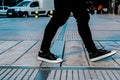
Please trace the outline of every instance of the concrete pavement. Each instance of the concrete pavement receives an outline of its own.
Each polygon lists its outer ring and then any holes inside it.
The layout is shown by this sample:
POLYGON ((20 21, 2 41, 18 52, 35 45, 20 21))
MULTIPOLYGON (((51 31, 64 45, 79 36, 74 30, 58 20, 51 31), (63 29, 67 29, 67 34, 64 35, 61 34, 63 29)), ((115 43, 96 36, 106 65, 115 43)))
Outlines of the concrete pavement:
POLYGON ((98 62, 90 62, 89 59, 88 54, 80 37, 77 30, 77 26, 74 18, 72 17, 71 16, 64 26, 59 29, 55 37, 51 46, 51 52, 52 52, 60 57, 64 59, 64 62, 57 64, 51 64, 40 61, 37 60, 37 54, 39 50, 44 32, 45 27, 47 24, 50 18, 45 17, 41 17, 37 19, 33 18, 1 18, 0 21, 0 51, 0 79, 3 80, 55 80, 119 80, 120 70, 120 45, 120 26, 119 28, 120 22, 120 16, 104 15, 91 15, 91 18, 89 24, 90 24, 90 28, 92 32, 93 38, 97 47, 100 48, 104 48, 109 50, 113 49, 117 50, 117 54, 109 58, 102 60, 98 62))

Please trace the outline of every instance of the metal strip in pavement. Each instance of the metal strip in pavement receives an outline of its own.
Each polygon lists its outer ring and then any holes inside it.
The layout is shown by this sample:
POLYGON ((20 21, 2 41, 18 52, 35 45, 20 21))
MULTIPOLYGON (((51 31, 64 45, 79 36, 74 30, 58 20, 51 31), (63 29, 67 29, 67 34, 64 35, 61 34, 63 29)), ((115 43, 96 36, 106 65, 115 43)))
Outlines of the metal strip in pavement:
POLYGON ((65 70, 63 69, 68 70, 120 70, 120 67, 70 67, 72 66, 66 67, 43 67, 29 66, 0 66, 0 69, 9 69, 7 68, 13 69, 17 69, 15 68, 20 69, 35 69, 48 70, 54 70, 56 69, 61 70, 65 70))
POLYGON ((0 53, 0 55, 14 47, 24 41, 20 41, 14 45, 10 47, 6 50, 0 53))
POLYGON ((14 64, 17 60, 18 60, 25 54, 34 46, 40 41, 37 41, 28 49, 20 56, 10 65, 14 64))
POLYGON ((8 68, 6 69, 2 68, 4 69, 0 71, 1 72, 3 73, 0 75, 0 79, 3 80, 58 80, 62 79, 63 80, 63 79, 67 80, 65 79, 70 80, 84 80, 82 79, 89 80, 104 80, 102 79, 107 80, 119 80, 120 76, 120 71, 116 70, 97 70, 91 69, 93 70, 89 69, 90 70, 82 69, 83 70, 79 69, 59 69, 61 70, 57 69, 47 69, 49 70, 45 69, 46 70, 42 69, 31 69, 27 68, 29 69, 23 68, 25 69, 21 68, 23 69, 12 69, 8 68), (82 74, 82 78, 81 76, 82 74))

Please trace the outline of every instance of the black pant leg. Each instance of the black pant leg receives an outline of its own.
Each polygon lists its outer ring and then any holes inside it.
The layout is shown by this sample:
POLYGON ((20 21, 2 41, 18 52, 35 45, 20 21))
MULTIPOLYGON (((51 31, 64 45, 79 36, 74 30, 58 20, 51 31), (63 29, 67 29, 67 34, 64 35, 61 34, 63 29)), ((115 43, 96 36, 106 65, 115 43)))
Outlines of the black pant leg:
POLYGON ((70 12, 66 10, 62 9, 64 10, 61 11, 57 10, 59 11, 55 10, 55 11, 52 18, 51 19, 45 29, 44 36, 42 42, 41 49, 40 50, 45 52, 49 51, 49 50, 52 40, 54 37, 59 27, 60 27, 65 24, 65 23, 69 17, 70 12))
POLYGON ((73 14, 76 20, 78 27, 78 31, 84 43, 86 48, 89 53, 95 51, 97 51, 97 49, 92 39, 91 30, 90 32, 89 23, 88 25, 90 17, 88 12, 86 8, 86 5, 85 7, 83 2, 83 4, 77 5, 75 7, 72 11, 73 11, 73 14))

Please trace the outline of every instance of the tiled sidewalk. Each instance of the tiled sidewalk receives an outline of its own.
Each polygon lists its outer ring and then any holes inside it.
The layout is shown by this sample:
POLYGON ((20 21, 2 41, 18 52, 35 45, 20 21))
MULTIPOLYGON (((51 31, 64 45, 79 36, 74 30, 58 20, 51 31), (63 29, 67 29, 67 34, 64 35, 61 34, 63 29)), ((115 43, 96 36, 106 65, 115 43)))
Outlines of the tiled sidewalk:
MULTIPOLYGON (((5 37, 1 36, 0 45, 0 80, 119 80, 120 76, 120 34, 120 26, 119 28, 120 22, 120 17, 118 16, 98 15, 93 15, 90 21, 90 25, 95 43, 98 48, 104 48, 109 50, 113 49, 117 50, 117 54, 109 58, 96 62, 90 62, 89 59, 88 54, 80 37, 78 34, 77 30, 77 26, 73 20, 72 16, 65 25, 59 29, 52 45, 51 46, 51 52, 55 53, 55 54, 64 59, 64 62, 57 64, 51 64, 37 60, 37 56, 40 46, 43 34, 43 32, 44 28, 42 26, 39 33, 41 33, 39 38, 37 32, 35 34, 38 36, 34 36, 34 34, 33 33, 31 37, 30 36, 31 34, 25 34, 29 36, 30 37, 27 37, 23 36, 21 40, 19 36, 17 37, 15 36, 12 41, 11 35, 10 37, 9 35, 8 39, 4 40, 7 36, 5 37)), ((43 26, 45 25, 45 21, 44 23, 39 23, 43 26)), ((23 22, 17 22, 17 20, 15 24, 21 23, 23 22)), ((34 26, 38 26, 38 23, 36 22, 37 25, 34 24, 34 26)), ((32 22, 28 24, 32 25, 32 22)), ((3 26, 4 29, 4 25, 0 25, 3 26)), ((31 20, 26 20, 29 21, 31 20)))

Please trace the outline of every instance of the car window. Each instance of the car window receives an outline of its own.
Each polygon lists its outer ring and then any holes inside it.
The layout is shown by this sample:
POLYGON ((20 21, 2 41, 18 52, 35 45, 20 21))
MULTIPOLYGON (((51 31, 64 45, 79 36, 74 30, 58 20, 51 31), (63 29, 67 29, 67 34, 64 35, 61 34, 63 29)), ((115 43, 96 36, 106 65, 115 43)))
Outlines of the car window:
POLYGON ((25 6, 26 6, 31 2, 29 1, 22 1, 24 2, 19 2, 21 3, 17 4, 17 6, 22 6, 20 7, 25 6))
POLYGON ((4 7, 4 10, 7 10, 8 8, 9 7, 4 7))
POLYGON ((38 2, 34 2, 29 6, 32 7, 39 7, 39 3, 38 2))

